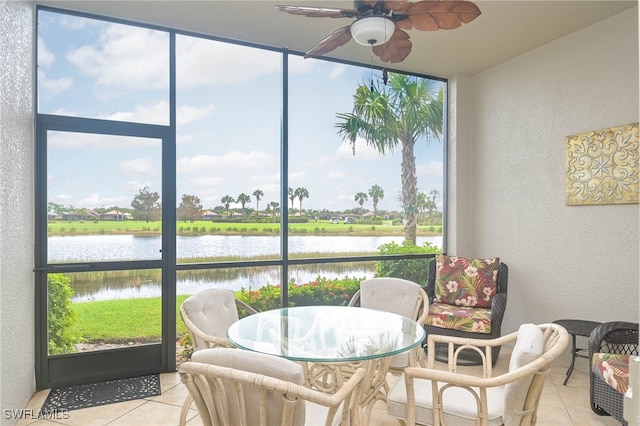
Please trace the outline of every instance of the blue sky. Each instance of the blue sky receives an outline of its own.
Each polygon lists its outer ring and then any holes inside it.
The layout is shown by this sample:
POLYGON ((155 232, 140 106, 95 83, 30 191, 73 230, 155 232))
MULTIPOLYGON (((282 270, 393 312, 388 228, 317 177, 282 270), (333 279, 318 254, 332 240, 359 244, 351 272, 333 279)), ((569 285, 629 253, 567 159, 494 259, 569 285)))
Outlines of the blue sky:
MULTIPOLYGON (((252 196, 250 206, 256 208, 252 192, 259 188, 264 194, 260 203, 260 211, 271 201, 279 201, 279 165, 282 107, 282 65, 279 53, 179 35, 177 39, 177 200, 185 193, 197 195, 206 209, 221 205, 221 198, 228 194, 236 199, 241 192, 252 196)), ((168 124, 168 35, 163 32, 41 11, 39 17, 38 60, 39 112, 155 124, 168 124)), ((356 207, 355 193, 366 192, 373 185, 381 185, 386 195, 378 204, 378 209, 399 210, 401 148, 383 157, 361 141, 356 142, 356 156, 336 132, 337 113, 351 112, 353 95, 358 85, 380 77, 379 71, 311 59, 289 56, 289 187, 306 187, 311 197, 303 201, 303 208, 341 210, 356 207)), ((48 141, 48 201, 87 208, 118 206, 129 207, 134 195, 145 185, 161 193, 160 144, 158 140, 59 133, 50 135, 48 141)), ((419 190, 428 194, 433 188, 443 193, 442 142, 417 142, 415 150, 419 190)), ((372 210, 370 201, 363 206, 372 210)))

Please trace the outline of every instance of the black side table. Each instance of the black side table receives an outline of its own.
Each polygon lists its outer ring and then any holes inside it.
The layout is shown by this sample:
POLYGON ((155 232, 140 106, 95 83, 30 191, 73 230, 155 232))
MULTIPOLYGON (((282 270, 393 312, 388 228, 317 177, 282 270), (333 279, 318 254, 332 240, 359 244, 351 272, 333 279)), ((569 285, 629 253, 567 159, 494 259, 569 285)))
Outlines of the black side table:
POLYGON ((582 351, 588 351, 588 349, 582 348, 576 348, 576 336, 582 336, 589 337, 592 330, 602 323, 598 322, 582 320, 566 319, 558 320, 552 322, 565 328, 572 338, 572 352, 571 350, 572 358, 563 385, 566 385, 573 371, 576 357, 587 358, 590 356, 579 353, 582 351))

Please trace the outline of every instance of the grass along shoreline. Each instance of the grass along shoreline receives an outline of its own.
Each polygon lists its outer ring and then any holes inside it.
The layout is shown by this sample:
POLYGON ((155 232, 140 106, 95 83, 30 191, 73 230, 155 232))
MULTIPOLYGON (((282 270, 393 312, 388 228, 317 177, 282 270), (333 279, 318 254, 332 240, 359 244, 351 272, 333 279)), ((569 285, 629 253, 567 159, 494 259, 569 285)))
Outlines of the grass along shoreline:
MULTIPOLYGON (((112 235, 129 234, 142 236, 149 235, 160 235, 162 231, 162 224, 159 220, 154 222, 138 221, 57 221, 48 223, 48 236, 100 235, 112 235)), ((290 235, 334 235, 387 236, 404 235, 404 227, 400 225, 395 225, 386 220, 383 224, 332 224, 327 221, 313 221, 305 223, 291 223, 288 227, 290 235)), ((176 222, 176 233, 181 236, 216 235, 232 235, 275 236, 280 235, 280 223, 221 222, 199 221, 192 222, 176 222)), ((442 234, 442 225, 420 225, 417 229, 417 236, 433 236, 442 234)))

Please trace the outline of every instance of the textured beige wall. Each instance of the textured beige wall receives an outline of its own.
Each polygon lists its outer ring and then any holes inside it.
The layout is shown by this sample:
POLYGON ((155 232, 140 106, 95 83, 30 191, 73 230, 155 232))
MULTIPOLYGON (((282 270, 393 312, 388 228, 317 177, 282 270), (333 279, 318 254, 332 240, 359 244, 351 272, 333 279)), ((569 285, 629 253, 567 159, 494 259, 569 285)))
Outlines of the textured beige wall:
MULTIPOLYGON (((0 47, 2 58, 0 62, 0 270, 0 409, 22 409, 35 391, 34 368, 34 292, 33 288, 34 242, 33 141, 33 5, 28 2, 4 1, 0 3, 1 28, 0 47)), ((15 420, 6 419, 3 410, 1 425, 15 424, 15 420)))
POLYGON ((466 224, 469 242, 459 254, 480 257, 500 256, 510 267, 508 301, 503 332, 515 331, 522 322, 540 323, 562 318, 588 319, 597 321, 624 320, 637 322, 639 318, 639 205, 579 206, 564 206, 565 163, 565 137, 574 134, 639 121, 638 54, 638 10, 634 8, 471 77, 466 96, 473 104, 468 140, 457 141, 457 150, 465 150, 469 184, 466 224))

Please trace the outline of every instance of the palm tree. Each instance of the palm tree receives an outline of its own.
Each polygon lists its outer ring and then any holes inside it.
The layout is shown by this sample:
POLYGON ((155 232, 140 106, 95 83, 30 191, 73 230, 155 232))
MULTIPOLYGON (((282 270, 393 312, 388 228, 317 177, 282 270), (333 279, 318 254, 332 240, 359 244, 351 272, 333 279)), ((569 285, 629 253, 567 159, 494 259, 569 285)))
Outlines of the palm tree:
POLYGON ((250 196, 246 194, 242 193, 240 193, 236 201, 236 202, 241 204, 242 206, 243 212, 243 216, 245 216, 246 215, 245 206, 246 203, 250 202, 250 196))
POLYGON ((429 194, 431 197, 429 205, 429 216, 431 217, 433 212, 437 207, 436 199, 438 198, 440 194, 438 190, 436 189, 432 189, 429 194))
POLYGON ((368 144, 384 155, 387 151, 391 152, 400 144, 402 151, 401 175, 402 183, 402 206, 404 211, 405 239, 412 244, 416 244, 417 216, 417 181, 414 151, 414 145, 420 137, 425 136, 428 143, 433 138, 438 138, 442 134, 443 120, 444 86, 438 81, 399 74, 390 73, 387 86, 378 82, 370 88, 366 85, 359 85, 354 96, 354 107, 352 113, 340 113, 336 115, 341 121, 336 124, 343 139, 348 141, 355 156, 355 143, 357 137, 363 138, 368 144))
POLYGON ((377 207, 379 200, 384 198, 384 190, 378 185, 374 185, 369 189, 368 193, 371 198, 373 203, 374 213, 374 218, 377 217, 377 207))
POLYGON ((417 203, 418 211, 423 214, 423 218, 424 217, 424 213, 427 208, 427 202, 428 200, 426 194, 423 192, 418 192, 417 197, 417 203))
POLYGON ((227 212, 227 216, 229 216, 229 211, 230 203, 236 202, 234 201, 236 200, 232 197, 228 195, 225 195, 221 200, 222 203, 224 204, 226 212, 227 212))
POLYGON ((255 197, 256 201, 256 215, 258 215, 259 211, 259 202, 264 194, 260 189, 257 189, 251 194, 255 197))
POLYGON ((363 211, 363 205, 368 199, 368 198, 367 194, 362 192, 358 192, 355 196, 354 198, 356 202, 360 205, 361 215, 362 217, 363 211))
POLYGON ((280 203, 273 201, 271 201, 268 206, 271 208, 272 219, 274 223, 275 221, 275 217, 278 211, 280 204, 280 203))
POLYGON ((297 196, 294 191, 293 188, 289 187, 288 190, 288 195, 291 202, 291 208, 293 211, 293 205, 294 201, 297 196))
POLYGON ((294 192, 294 199, 295 197, 299 198, 299 214, 301 217, 302 213, 302 202, 303 198, 309 198, 309 193, 307 189, 303 187, 298 187, 294 192))

